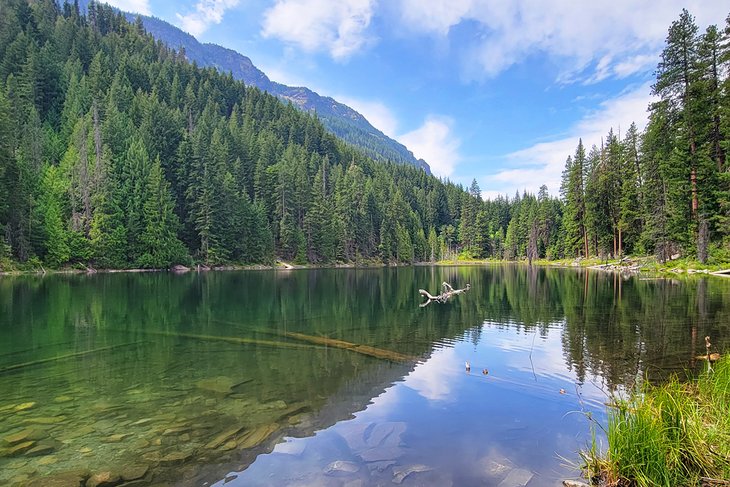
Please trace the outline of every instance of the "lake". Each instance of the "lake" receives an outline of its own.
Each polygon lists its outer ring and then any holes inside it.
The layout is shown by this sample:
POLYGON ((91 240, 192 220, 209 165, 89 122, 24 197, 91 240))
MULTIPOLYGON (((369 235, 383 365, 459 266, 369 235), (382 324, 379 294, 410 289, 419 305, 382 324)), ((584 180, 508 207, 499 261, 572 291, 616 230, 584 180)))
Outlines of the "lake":
POLYGON ((131 485, 301 486, 434 485, 557 486, 562 479, 579 477, 577 451, 590 442, 592 429, 605 447, 599 424, 606 421, 605 401, 644 380, 659 382, 673 373, 690 375, 702 370, 705 334, 720 351, 730 346, 730 279, 648 279, 587 270, 497 265, 489 266, 215 272, 25 276, 0 278, 0 485, 64 485, 90 478, 88 486, 104 480, 131 485), (442 281, 472 289, 448 302, 420 307, 419 287, 438 294, 442 281))

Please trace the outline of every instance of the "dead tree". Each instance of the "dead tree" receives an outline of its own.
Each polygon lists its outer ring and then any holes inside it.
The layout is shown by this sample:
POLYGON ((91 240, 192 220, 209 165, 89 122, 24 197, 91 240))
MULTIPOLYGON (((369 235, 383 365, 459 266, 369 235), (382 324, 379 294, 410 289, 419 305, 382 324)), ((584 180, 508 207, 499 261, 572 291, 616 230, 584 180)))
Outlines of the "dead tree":
POLYGON ((447 282, 442 282, 443 293, 436 295, 432 295, 428 292, 420 288, 418 293, 427 298, 427 301, 421 304, 420 307, 424 307, 435 301, 440 303, 444 303, 448 301, 451 297, 465 292, 470 289, 470 284, 466 284, 466 287, 462 289, 455 289, 447 282))

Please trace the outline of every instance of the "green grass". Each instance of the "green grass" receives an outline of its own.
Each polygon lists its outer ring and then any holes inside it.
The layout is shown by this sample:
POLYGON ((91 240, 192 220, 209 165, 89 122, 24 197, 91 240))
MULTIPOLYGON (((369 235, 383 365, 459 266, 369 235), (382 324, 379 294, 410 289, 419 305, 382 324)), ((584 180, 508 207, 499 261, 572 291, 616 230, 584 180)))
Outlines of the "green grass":
POLYGON ((609 449, 604 453, 600 452, 594 442, 581 454, 588 477, 610 486, 699 486, 701 477, 730 481, 730 359, 724 357, 713 366, 714 371, 702 374, 697 381, 682 382, 676 377, 660 387, 647 387, 633 394, 628 399, 616 401, 609 412, 607 435, 609 449))

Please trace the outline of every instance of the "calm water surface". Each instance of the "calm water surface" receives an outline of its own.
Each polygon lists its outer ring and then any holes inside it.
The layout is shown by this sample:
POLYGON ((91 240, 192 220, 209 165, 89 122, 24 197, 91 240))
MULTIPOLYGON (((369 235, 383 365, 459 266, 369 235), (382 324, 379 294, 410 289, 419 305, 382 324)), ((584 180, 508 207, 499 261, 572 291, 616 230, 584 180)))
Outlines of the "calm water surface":
POLYGON ((703 352, 706 334, 721 351, 730 345, 730 279, 677 280, 629 278, 587 270, 530 268, 519 266, 397 268, 393 269, 223 272, 177 275, 164 273, 0 278, 0 485, 49 485, 57 481, 109 476, 142 485, 310 486, 427 485, 554 486, 579 474, 571 464, 590 437, 591 424, 585 412, 604 423, 606 396, 645 379, 659 382, 673 372, 692 373, 703 368, 693 357, 703 352), (448 303, 420 307, 419 287, 437 293, 443 280, 471 290, 448 303))

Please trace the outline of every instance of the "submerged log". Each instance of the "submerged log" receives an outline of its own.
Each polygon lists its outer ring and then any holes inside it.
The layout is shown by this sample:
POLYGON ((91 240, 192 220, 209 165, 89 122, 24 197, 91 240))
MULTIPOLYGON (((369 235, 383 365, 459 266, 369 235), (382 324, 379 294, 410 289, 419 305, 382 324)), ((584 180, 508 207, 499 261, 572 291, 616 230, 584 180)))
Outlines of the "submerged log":
POLYGON ((365 345, 357 344, 341 340, 318 336, 314 336, 293 332, 282 332, 283 336, 320 345, 325 345, 352 351, 364 355, 396 362, 407 362, 414 361, 415 358, 396 352, 365 345))
POLYGON ((205 335, 159 331, 152 331, 149 330, 141 332, 146 334, 164 336, 179 337, 204 341, 209 341, 224 342, 236 344, 248 344, 268 346, 278 348, 301 349, 307 349, 316 348, 309 345, 295 343, 239 337, 232 337, 213 335, 205 335))
POLYGON ((109 350, 141 344, 144 341, 137 341, 139 342, 134 342, 104 347, 83 351, 70 353, 23 363, 0 367, 0 374, 19 369, 36 365, 73 358, 80 357, 109 350))
POLYGON ((466 284, 466 287, 462 289, 455 289, 447 282, 442 282, 443 293, 436 295, 432 295, 428 292, 420 288, 418 293, 427 298, 427 301, 421 304, 420 307, 424 307, 435 301, 441 303, 446 303, 451 297, 459 294, 464 293, 470 289, 470 284, 466 284))

